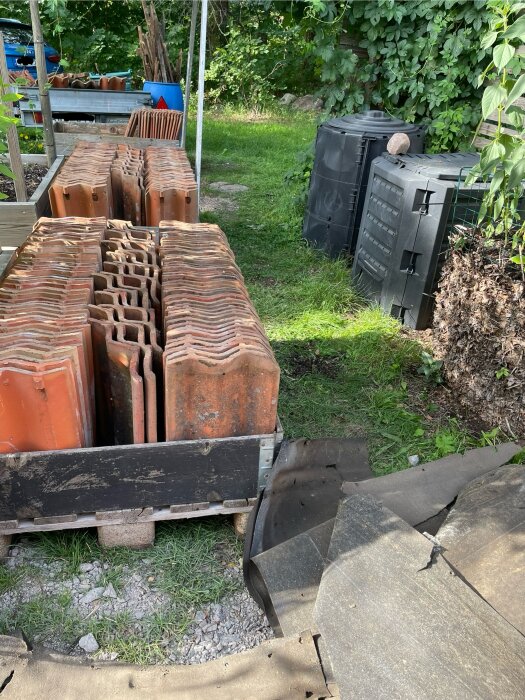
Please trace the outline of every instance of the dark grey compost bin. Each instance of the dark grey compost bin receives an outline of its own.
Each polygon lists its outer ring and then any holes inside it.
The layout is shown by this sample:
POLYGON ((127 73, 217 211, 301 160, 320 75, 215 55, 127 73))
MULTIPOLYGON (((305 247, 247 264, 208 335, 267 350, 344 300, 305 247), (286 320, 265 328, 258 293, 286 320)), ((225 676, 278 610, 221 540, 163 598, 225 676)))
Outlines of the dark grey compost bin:
POLYGON ((406 325, 415 329, 426 329, 431 324, 435 290, 447 245, 449 233, 454 223, 475 219, 488 184, 478 183, 473 186, 465 186, 465 178, 470 168, 479 161, 479 155, 474 153, 448 153, 435 155, 421 154, 378 157, 372 164, 358 239, 354 258, 353 277, 358 290, 368 298, 377 302, 388 313, 398 318, 406 325))
POLYGON ((419 153, 423 152, 425 130, 423 126, 411 124, 391 117, 382 111, 373 110, 327 121, 318 128, 315 150, 315 158, 311 176, 308 203, 303 225, 303 237, 314 247, 322 250, 333 257, 354 252, 365 197, 371 161, 385 152, 388 140, 394 133, 403 132, 409 136, 411 144, 409 152, 419 153))

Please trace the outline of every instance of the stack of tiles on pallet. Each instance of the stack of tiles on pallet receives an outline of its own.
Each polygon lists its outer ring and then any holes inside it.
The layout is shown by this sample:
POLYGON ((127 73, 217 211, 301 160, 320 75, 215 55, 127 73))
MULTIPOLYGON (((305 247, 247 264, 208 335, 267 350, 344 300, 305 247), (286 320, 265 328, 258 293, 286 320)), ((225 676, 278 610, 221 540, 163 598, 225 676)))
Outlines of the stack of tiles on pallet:
POLYGON ((111 166, 115 158, 116 148, 114 144, 79 142, 58 173, 50 187, 49 192, 52 212, 54 217, 76 216, 89 217, 113 217, 113 199, 111 179, 111 166))
POLYGON ((146 218, 147 224, 151 226, 158 226, 162 219, 175 219, 179 221, 193 223, 198 221, 198 203, 196 193, 196 182, 188 158, 183 150, 169 147, 147 147, 145 151, 145 177, 144 181, 146 218))
POLYGON ((162 313, 165 343, 164 360, 165 410, 166 440, 202 439, 273 433, 276 427, 279 378, 279 369, 260 321, 247 293, 243 278, 224 234, 218 227, 210 224, 185 224, 175 221, 161 221, 160 226, 160 253, 162 269, 162 313))
POLYGON ((57 220, 43 218, 38 222, 0 286, 0 453, 85 447, 94 445, 94 403, 91 335, 88 320, 88 306, 93 298, 93 276, 101 267, 100 243, 105 230, 106 220, 72 218, 57 220))
POLYGON ((111 181, 115 213, 115 218, 139 224, 143 221, 143 185, 144 161, 142 149, 134 148, 122 144, 117 147, 115 159, 111 166, 111 181))
POLYGON ((133 110, 125 130, 125 136, 130 137, 163 139, 166 140, 174 140, 178 138, 183 119, 183 112, 170 109, 168 110, 152 109, 148 107, 133 110))
POLYGON ((94 275, 94 304, 89 307, 93 343, 95 374, 98 443, 102 445, 156 442, 164 438, 163 418, 162 349, 159 344, 157 325, 160 321, 161 305, 160 272, 155 233, 149 230, 133 228, 122 221, 109 221, 102 247, 103 255, 103 272, 94 275))
POLYGON ((161 219, 173 218, 185 222, 196 222, 198 218, 197 185, 191 166, 184 150, 176 147, 150 147, 143 149, 114 144, 79 142, 51 184, 49 194, 53 216, 60 217, 68 215, 118 217, 128 221, 134 225, 158 226, 161 219))

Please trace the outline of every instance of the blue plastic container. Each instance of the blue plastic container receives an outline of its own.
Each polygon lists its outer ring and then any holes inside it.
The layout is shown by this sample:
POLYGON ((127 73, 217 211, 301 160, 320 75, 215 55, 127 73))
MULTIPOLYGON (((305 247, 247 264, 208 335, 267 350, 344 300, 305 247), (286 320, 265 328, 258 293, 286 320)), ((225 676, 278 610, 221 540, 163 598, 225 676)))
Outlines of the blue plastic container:
POLYGON ((169 109, 184 111, 184 103, 182 90, 179 83, 167 83, 151 81, 144 81, 143 91, 148 92, 151 94, 153 101, 153 106, 156 107, 160 98, 163 97, 169 109))

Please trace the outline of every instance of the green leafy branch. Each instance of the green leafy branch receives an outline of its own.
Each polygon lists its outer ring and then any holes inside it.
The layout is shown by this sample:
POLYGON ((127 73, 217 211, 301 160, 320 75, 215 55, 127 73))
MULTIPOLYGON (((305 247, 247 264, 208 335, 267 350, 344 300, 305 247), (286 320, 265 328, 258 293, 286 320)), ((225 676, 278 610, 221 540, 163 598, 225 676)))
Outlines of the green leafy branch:
POLYGON ((479 165, 473 168, 467 179, 467 185, 479 180, 491 183, 480 208, 478 223, 488 239, 501 239, 512 262, 520 265, 525 279, 525 221, 522 210, 523 184, 525 177, 525 111, 522 98, 525 92, 524 60, 518 49, 525 41, 525 14, 520 14, 525 8, 525 2, 514 2, 499 0, 490 0, 487 4, 493 15, 489 30, 482 39, 481 46, 485 49, 492 48, 492 59, 478 78, 478 84, 490 83, 485 87, 481 101, 482 119, 494 121, 496 126, 491 139, 481 151, 479 165), (504 125, 513 126, 513 133, 504 125))

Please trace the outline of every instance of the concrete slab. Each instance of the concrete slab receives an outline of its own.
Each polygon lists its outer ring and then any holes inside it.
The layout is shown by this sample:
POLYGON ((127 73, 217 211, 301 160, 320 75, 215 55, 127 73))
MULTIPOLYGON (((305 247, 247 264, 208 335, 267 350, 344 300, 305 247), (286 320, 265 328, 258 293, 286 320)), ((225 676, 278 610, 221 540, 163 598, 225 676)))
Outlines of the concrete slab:
POLYGON ((402 520, 369 496, 354 496, 342 501, 336 518, 325 571, 319 589, 314 618, 326 643, 337 683, 345 700, 378 700, 396 698, 426 700, 515 699, 524 697, 525 681, 525 639, 452 571, 440 554, 433 553, 433 544, 402 520))
POLYGON ((497 469, 470 483, 461 493, 437 536, 439 542, 445 549, 443 556, 450 565, 461 574, 476 591, 510 623, 525 635, 525 465, 512 465, 497 469))
POLYGON ((380 500, 384 505, 417 529, 435 534, 447 515, 446 507, 452 503, 461 489, 474 479, 509 462, 522 448, 513 442, 496 446, 470 450, 463 455, 451 455, 442 459, 398 472, 358 482, 354 479, 343 484, 343 492, 348 495, 357 494, 369 494, 380 500))
POLYGON ((331 438, 313 440, 301 439, 284 442, 281 448, 257 507, 252 512, 247 526, 243 559, 244 578, 248 590, 260 606, 265 606, 258 594, 256 585, 252 585, 250 561, 255 556, 333 518, 337 511, 343 482, 369 479, 372 475, 369 465, 366 442, 360 439, 348 438, 331 438))
POLYGON ((125 700, 129 699, 160 700, 230 700, 234 698, 245 700, 283 700, 298 700, 327 697, 327 691, 312 636, 306 633, 286 640, 271 640, 252 650, 196 666, 157 666, 143 667, 121 664, 96 663, 86 664, 74 659, 57 655, 38 658, 36 655, 21 648, 18 639, 13 647, 12 637, 0 637, 0 662, 5 686, 1 691, 6 699, 40 700, 44 698, 59 698, 63 700, 125 700))
POLYGON ((297 634, 306 629, 312 629, 314 608, 320 583, 324 568, 324 560, 328 552, 334 521, 331 520, 296 536, 254 557, 250 564, 254 570, 251 577, 257 587, 266 614, 275 633, 280 636, 287 636, 297 634))

